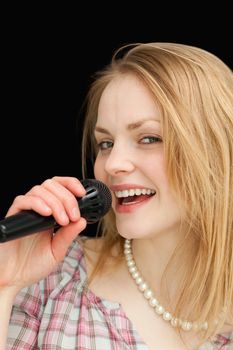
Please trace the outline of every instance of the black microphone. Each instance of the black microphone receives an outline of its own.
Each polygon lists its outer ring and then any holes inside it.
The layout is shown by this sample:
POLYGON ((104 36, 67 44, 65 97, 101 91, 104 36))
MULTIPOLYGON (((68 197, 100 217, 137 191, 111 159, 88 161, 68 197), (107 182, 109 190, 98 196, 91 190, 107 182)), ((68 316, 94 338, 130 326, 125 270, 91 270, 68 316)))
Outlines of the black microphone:
MULTIPOLYGON (((58 228, 61 226, 55 222, 54 216, 43 216, 31 210, 26 210, 10 216, 0 221, 0 243, 3 243, 12 240, 38 232, 51 228, 58 228)), ((78 200, 79 209, 82 217, 86 219, 88 224, 96 223, 98 221, 108 212, 111 206, 112 200, 111 192, 105 184, 98 180, 94 179, 83 179, 81 182, 86 191, 86 195, 78 200)))

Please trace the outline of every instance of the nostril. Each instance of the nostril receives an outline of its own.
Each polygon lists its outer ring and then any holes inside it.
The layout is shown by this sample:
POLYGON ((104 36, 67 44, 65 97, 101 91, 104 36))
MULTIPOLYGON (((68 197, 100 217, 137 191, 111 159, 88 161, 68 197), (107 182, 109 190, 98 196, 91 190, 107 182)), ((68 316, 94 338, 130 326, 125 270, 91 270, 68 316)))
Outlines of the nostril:
POLYGON ((132 161, 124 156, 125 151, 124 153, 122 150, 122 155, 120 156, 116 156, 113 154, 109 155, 107 161, 106 159, 105 167, 105 171, 109 173, 110 174, 117 175, 121 174, 128 173, 132 172, 135 168, 135 167, 132 161))

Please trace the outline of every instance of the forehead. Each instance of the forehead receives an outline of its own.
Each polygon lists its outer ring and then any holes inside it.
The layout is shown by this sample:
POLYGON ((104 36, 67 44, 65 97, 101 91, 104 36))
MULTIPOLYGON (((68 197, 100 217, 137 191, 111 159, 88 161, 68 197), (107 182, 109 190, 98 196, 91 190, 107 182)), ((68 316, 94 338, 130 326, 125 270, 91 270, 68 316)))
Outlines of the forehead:
POLYGON ((97 124, 108 121, 109 119, 113 120, 117 119, 119 122, 119 119, 124 121, 137 122, 138 119, 142 119, 143 117, 158 120, 160 119, 160 111, 152 94, 143 82, 139 78, 132 74, 122 74, 112 80, 106 87, 101 97, 98 110, 98 115, 97 124))

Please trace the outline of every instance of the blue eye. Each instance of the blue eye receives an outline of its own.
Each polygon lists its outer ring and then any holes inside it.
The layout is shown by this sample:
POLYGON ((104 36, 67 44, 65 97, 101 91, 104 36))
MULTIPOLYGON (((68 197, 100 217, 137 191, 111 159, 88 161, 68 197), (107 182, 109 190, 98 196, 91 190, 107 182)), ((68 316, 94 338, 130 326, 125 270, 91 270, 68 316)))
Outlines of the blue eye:
POLYGON ((143 137, 140 141, 140 143, 147 144, 162 142, 162 139, 160 137, 152 136, 147 136, 143 137))
POLYGON ((113 142, 109 141, 103 141, 99 143, 98 142, 98 146, 100 150, 105 150, 111 148, 113 146, 113 142))

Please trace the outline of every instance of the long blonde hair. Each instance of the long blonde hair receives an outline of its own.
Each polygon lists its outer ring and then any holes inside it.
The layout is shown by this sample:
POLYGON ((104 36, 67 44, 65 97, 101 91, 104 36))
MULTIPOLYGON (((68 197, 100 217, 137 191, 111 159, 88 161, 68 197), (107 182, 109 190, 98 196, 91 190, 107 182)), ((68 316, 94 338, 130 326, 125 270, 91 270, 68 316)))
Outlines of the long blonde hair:
MULTIPOLYGON (((177 310, 182 310, 184 305, 188 307, 189 313, 185 316, 203 322, 208 319, 209 327, 204 336, 206 339, 221 327, 232 309, 233 293, 233 168, 233 77, 231 69, 214 55, 202 49, 182 44, 168 43, 128 44, 115 53, 111 63, 104 69, 96 75, 88 95, 86 119, 83 137, 83 164, 86 164, 86 157, 95 157, 95 145, 93 131, 96 122, 99 101, 103 91, 109 82, 119 74, 134 74, 145 84, 161 107, 162 113, 162 123, 167 176, 171 187, 186 210, 186 219, 189 225, 191 234, 195 235, 198 244, 191 271, 180 291, 180 298, 177 305, 177 310), (221 319, 216 327, 216 321, 221 314, 221 319)), ((101 271, 103 265, 110 253, 112 246, 118 243, 122 249, 122 238, 117 232, 114 221, 114 215, 111 210, 101 222, 101 228, 104 239, 103 251, 95 272, 101 271)))

